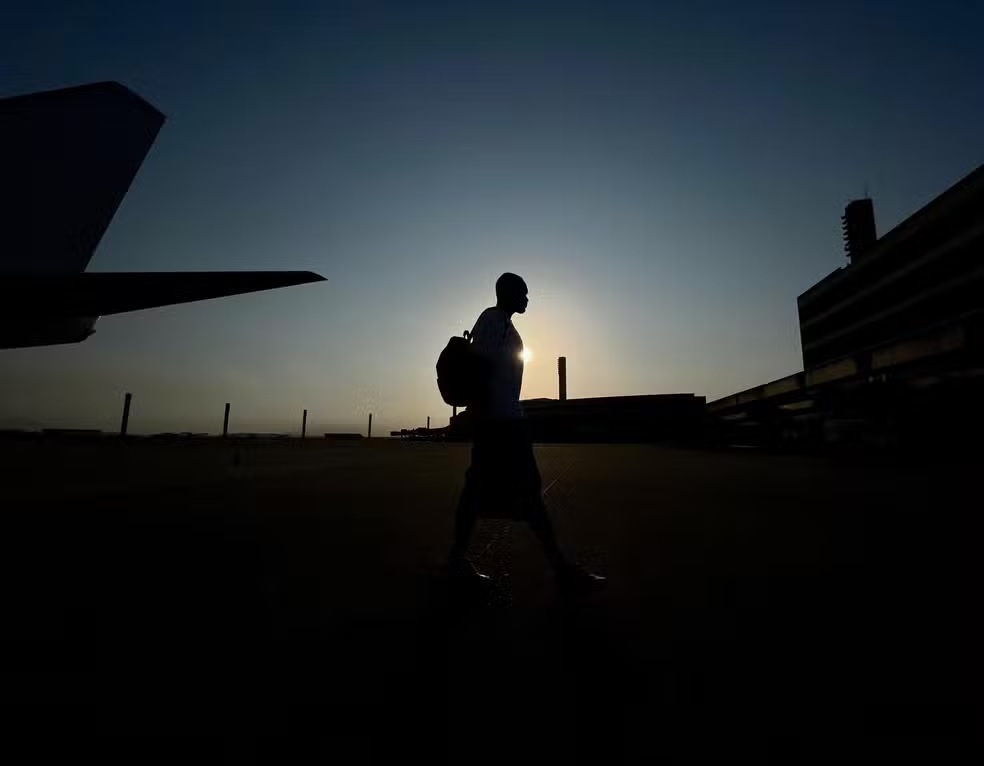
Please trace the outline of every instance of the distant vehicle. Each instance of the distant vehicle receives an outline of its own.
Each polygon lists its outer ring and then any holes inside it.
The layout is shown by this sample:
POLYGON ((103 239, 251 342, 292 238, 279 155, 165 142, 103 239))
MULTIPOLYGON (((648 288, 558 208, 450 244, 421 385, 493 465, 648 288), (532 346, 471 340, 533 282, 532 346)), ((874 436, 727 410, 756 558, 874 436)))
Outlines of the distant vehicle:
POLYGON ((99 316, 321 281, 325 278, 307 271, 173 272, 113 273, 84 271, 165 120, 163 113, 117 82, 105 82, 0 99, 0 337, 0 349, 81 342, 92 335, 99 316))

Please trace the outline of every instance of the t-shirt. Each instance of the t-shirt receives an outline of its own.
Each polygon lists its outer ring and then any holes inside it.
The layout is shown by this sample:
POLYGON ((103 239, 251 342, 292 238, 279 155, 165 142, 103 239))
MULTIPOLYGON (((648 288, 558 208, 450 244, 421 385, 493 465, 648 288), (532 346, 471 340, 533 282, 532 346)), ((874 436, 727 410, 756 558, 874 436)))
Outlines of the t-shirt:
POLYGON ((490 307, 483 311, 476 322, 472 332, 474 349, 494 362, 491 383, 489 416, 493 418, 521 418, 525 415, 519 402, 524 368, 522 340, 506 312, 496 307, 490 307))

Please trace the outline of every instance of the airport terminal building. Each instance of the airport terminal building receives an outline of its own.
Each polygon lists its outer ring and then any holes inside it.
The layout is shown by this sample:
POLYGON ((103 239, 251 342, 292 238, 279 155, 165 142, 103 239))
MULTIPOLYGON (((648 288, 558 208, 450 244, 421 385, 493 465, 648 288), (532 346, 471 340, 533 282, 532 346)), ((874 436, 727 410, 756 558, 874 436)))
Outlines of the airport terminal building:
POLYGON ((939 437, 958 430, 971 439, 984 375, 984 169, 983 165, 879 238, 876 233, 873 204, 868 199, 850 202, 843 217, 845 247, 849 262, 798 296, 798 304, 804 371, 709 403, 708 410, 714 421, 732 437, 744 431, 751 441, 830 440, 845 430, 863 432, 863 438, 889 442, 909 438, 939 437))

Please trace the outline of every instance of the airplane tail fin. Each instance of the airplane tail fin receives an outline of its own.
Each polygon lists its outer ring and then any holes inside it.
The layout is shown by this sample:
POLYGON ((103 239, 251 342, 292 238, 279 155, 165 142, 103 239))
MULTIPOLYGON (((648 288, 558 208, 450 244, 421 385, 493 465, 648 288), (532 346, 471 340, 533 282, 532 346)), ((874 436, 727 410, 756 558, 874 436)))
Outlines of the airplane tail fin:
POLYGON ((163 113, 118 83, 108 82, 0 99, 0 271, 27 274, 66 274, 83 272, 165 120, 163 113))

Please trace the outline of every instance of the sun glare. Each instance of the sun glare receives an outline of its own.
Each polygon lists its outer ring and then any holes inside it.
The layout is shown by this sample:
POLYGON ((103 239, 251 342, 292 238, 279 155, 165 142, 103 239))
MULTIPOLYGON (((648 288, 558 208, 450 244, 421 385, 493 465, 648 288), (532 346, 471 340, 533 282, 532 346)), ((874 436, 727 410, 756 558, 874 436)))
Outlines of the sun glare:
POLYGON ((528 348, 524 348, 522 352, 520 352, 520 357, 525 364, 531 361, 533 357, 532 351, 528 348))

